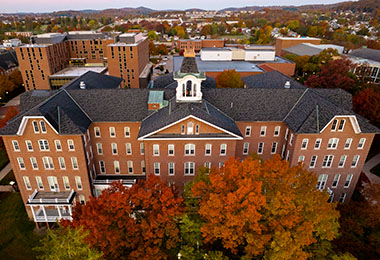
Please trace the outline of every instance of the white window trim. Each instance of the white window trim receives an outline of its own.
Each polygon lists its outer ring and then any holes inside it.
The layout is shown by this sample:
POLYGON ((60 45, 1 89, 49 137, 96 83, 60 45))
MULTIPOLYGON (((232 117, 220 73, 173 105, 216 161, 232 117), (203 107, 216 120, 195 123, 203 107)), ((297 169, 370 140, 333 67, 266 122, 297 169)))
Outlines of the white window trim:
POLYGON ((260 131, 260 137, 265 137, 266 136, 266 132, 267 128, 266 126, 261 126, 260 131), (263 134, 261 133, 264 132, 263 134))
POLYGON ((75 151, 75 147, 74 142, 72 139, 68 139, 67 142, 69 152, 70 151, 75 151), (72 143, 73 148, 71 150, 70 145, 71 141, 72 143))
POLYGON ((220 156, 226 156, 227 154, 227 144, 221 144, 220 147, 220 156), (225 151, 223 155, 222 151, 222 146, 225 146, 224 152, 225 151))
POLYGON ((168 156, 175 156, 175 148, 174 144, 168 144, 168 156), (173 154, 170 154, 170 151, 172 150, 173 152, 173 154), (172 149, 169 148, 171 147, 174 149, 172 149))
POLYGON ((281 127, 281 126, 276 126, 274 132, 274 137, 278 137, 280 135, 281 127), (276 135, 276 128, 278 127, 278 132, 276 135))
POLYGON ((109 127, 109 134, 111 138, 116 138, 116 132, 115 127, 109 127), (113 132, 114 135, 112 135, 113 132))
POLYGON ((20 148, 19 143, 17 140, 12 140, 12 143, 14 152, 20 152, 20 148), (18 149, 16 149, 15 144, 17 145, 18 149))
POLYGON ((338 187, 341 176, 341 174, 338 174, 334 175, 334 177, 333 181, 331 185, 331 188, 337 188, 338 187), (335 180, 335 177, 336 176, 338 176, 338 178, 336 182, 336 185, 335 186, 333 185, 335 180))
POLYGON ((101 134, 100 127, 94 127, 94 137, 96 138, 100 138, 101 136, 101 134), (99 135, 96 134, 97 131, 95 130, 98 130, 99 135))
POLYGON ((359 150, 363 150, 364 148, 364 146, 366 142, 366 138, 360 138, 357 149, 359 150), (361 147, 359 147, 360 143, 361 140, 365 140, 364 141, 361 147))
POLYGON ((159 144, 153 144, 153 156, 159 156, 160 154, 159 144), (157 150, 157 154, 155 154, 155 151, 157 150), (154 148, 156 147, 159 149, 156 149, 154 148))
POLYGON ((251 126, 246 126, 245 131, 245 137, 250 137, 251 135, 251 130, 252 130, 251 126), (247 131, 249 131, 249 134, 247 134, 247 131))
POLYGON ((33 152, 34 151, 33 146, 33 144, 31 140, 27 140, 25 141, 26 147, 28 152, 33 152), (28 143, 32 144, 31 145, 31 149, 29 149, 28 143))

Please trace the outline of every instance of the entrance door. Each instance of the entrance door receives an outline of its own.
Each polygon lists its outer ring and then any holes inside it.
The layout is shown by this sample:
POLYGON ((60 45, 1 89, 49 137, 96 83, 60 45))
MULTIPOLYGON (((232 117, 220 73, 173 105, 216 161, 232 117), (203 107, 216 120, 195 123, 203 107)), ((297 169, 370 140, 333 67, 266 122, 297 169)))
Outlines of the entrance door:
POLYGON ((57 177, 53 176, 48 176, 48 181, 50 188, 51 191, 54 192, 59 192, 59 188, 57 180, 57 177))

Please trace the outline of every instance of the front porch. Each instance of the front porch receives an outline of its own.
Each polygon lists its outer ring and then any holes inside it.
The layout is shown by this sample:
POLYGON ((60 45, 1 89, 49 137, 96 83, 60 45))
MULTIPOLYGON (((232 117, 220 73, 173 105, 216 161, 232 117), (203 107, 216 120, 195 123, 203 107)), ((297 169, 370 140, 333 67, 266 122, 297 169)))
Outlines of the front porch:
POLYGON ((77 193, 73 190, 66 192, 43 192, 35 190, 28 200, 27 204, 30 208, 34 218, 34 222, 44 222, 46 223, 59 221, 63 219, 71 220, 73 202, 76 194, 77 193))

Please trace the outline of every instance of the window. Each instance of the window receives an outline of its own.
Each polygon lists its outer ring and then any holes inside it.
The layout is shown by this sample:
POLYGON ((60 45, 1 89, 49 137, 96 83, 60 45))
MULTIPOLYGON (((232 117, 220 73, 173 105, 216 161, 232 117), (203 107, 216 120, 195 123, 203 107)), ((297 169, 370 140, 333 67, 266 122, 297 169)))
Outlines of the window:
POLYGON ((290 145, 292 145, 294 136, 295 135, 291 134, 289 142, 290 145))
POLYGON ((185 155, 190 156, 196 155, 195 154, 195 145, 193 144, 186 144, 185 147, 185 155))
POLYGON ((317 158, 316 154, 315 156, 314 154, 311 158, 310 165, 309 166, 310 168, 314 168, 316 164, 317 158))
POLYGON ((100 137, 101 136, 100 129, 99 127, 94 127, 94 133, 95 137, 100 137))
POLYGON ((272 143, 271 154, 275 154, 277 149, 277 144, 279 143, 276 142, 274 142, 272 143))
POLYGON ((23 176, 24 182, 27 190, 31 190, 32 189, 30 181, 28 176, 23 176))
POLYGON ((173 162, 169 162, 168 165, 168 174, 170 175, 174 175, 175 173, 175 163, 173 162))
POLYGON ((226 155, 227 145, 228 144, 221 144, 220 147, 220 155, 222 156, 226 155))
POLYGON ((131 143, 126 143, 126 153, 127 155, 131 155, 132 153, 132 148, 131 143))
POLYGON ((19 157, 17 159, 19 166, 19 167, 21 170, 25 170, 25 166, 23 158, 19 157))
POLYGON ((12 142, 14 150, 15 151, 20 151, 20 149, 18 141, 13 140, 12 142))
POLYGON ((144 155, 145 151, 144 147, 144 143, 140 143, 140 154, 143 155, 144 155))
POLYGON ((335 119, 332 124, 331 130, 334 131, 336 131, 336 129, 338 121, 339 120, 335 119))
POLYGON ((29 140, 27 140, 25 141, 26 145, 28 151, 33 151, 33 149, 32 142, 29 140))
POLYGON ((53 192, 57 192, 59 191, 58 180, 57 182, 57 177, 53 176, 48 176, 48 181, 50 189, 53 192))
POLYGON ((359 141, 358 148, 356 149, 363 149, 366 139, 367 138, 361 138, 359 141))
POLYGON ((96 144, 97 150, 98 155, 102 155, 103 154, 102 145, 101 143, 98 143, 96 144))
POLYGON ((333 182, 331 187, 334 188, 336 188, 338 185, 340 178, 341 174, 335 174, 333 182))
POLYGON ((218 165, 219 168, 222 168, 224 166, 224 162, 219 162, 218 165))
POLYGON ((77 170, 78 169, 78 165, 77 158, 75 157, 71 157, 72 166, 74 170, 77 170))
POLYGON ((350 149, 351 144, 352 142, 352 138, 347 138, 346 141, 344 148, 345 149, 350 149))
POLYGON ((68 176, 63 176, 63 183, 66 190, 69 190, 70 188, 69 180, 68 176))
POLYGON ((328 149, 336 149, 338 144, 339 140, 338 138, 330 138, 328 142, 327 150, 328 149))
POLYGON ((284 158, 285 150, 285 143, 282 148, 281 155, 282 158, 284 158))
POLYGON ((160 175, 160 163, 158 162, 154 162, 154 174, 156 175, 160 175))
POLYGON ((79 195, 79 200, 81 205, 85 205, 85 199, 84 195, 79 195))
POLYGON ((212 149, 212 145, 210 144, 206 144, 205 147, 205 154, 206 156, 210 156, 211 154, 212 149))
POLYGON ((287 127, 285 134, 285 140, 289 139, 288 138, 289 129, 287 127))
POLYGON ((245 130, 245 136, 248 137, 251 135, 251 126, 247 126, 245 130))
POLYGON ((194 175, 195 169, 195 163, 193 162, 186 162, 185 165, 184 169, 185 168, 184 174, 187 175, 194 175))
POLYGON ((319 174, 318 180, 317 187, 319 190, 323 190, 325 188, 328 177, 328 175, 326 174, 321 174, 320 176, 319 174))
POLYGON ((75 178, 76 186, 78 190, 82 190, 83 186, 82 187, 81 177, 79 176, 75 176, 75 178))
POLYGON ((130 128, 128 127, 124 127, 125 138, 126 137, 130 137, 130 128))
POLYGON ((261 143, 258 143, 258 148, 257 152, 258 154, 262 154, 263 152, 264 143, 263 142, 259 142, 261 143))
POLYGON ((327 202, 330 203, 333 201, 334 197, 334 193, 332 192, 331 191, 327 202))
POLYGON ((243 148, 243 154, 246 155, 248 154, 249 148, 249 143, 245 142, 247 143, 244 143, 243 148))
POLYGON ((185 125, 181 125, 181 134, 185 134, 185 125))
POLYGON ((169 144, 168 147, 168 156, 174 156, 174 144, 169 144))
POLYGON ((205 168, 211 169, 211 162, 205 162, 204 165, 205 168))
POLYGON ((141 161, 141 165, 142 173, 145 174, 146 172, 145 161, 141 161))
POLYGON ((49 151, 49 145, 47 140, 38 140, 39 145, 40 149, 40 151, 49 151))
POLYGON ((289 161, 290 154, 290 150, 287 150, 286 160, 289 161))
POLYGON ((334 156, 332 155, 328 155, 324 156, 324 158, 322 164, 322 168, 330 168, 332 164, 332 162, 334 158, 334 156))
POLYGON ((341 195, 339 199, 339 202, 342 203, 345 201, 346 193, 342 192, 344 193, 341 193, 341 195))
POLYGON ((353 174, 348 174, 346 178, 345 185, 344 183, 344 188, 348 188, 349 187, 353 177, 353 174))
POLYGON ((280 128, 282 128, 280 126, 276 126, 274 132, 274 136, 279 136, 280 132, 280 128))
POLYGON ((133 161, 128 161, 127 164, 128 168, 128 172, 129 174, 133 174, 133 161))
POLYGON ((343 131, 345 123, 345 121, 343 118, 340 122, 338 129, 338 131, 343 131))
POLYGON ((321 144, 322 140, 323 139, 317 138, 319 139, 316 139, 314 147, 315 151, 316 150, 320 149, 321 144))
POLYGON ((60 167, 60 169, 64 169, 62 170, 66 169, 65 161, 63 157, 59 157, 58 159, 60 167))
POLYGON ((191 122, 190 121, 187 125, 187 134, 190 134, 188 135, 193 134, 193 123, 191 122))
POLYGON ((109 127, 110 137, 116 137, 115 128, 113 127, 109 127))
POLYGON ((39 129, 37 121, 33 121, 33 125, 34 133, 39 133, 39 129))
POLYGON ((359 155, 355 155, 353 158, 352 165, 351 163, 351 168, 355 168, 357 166, 358 162, 360 156, 359 155))
POLYGON ((117 145, 116 143, 111 143, 112 154, 115 155, 117 155, 118 154, 117 145))
POLYGON ((159 156, 159 145, 158 144, 154 144, 153 147, 153 156, 159 156))
POLYGON ((62 151, 62 148, 60 140, 56 140, 54 141, 55 143, 56 151, 62 151))
POLYGON ((265 136, 266 134, 266 126, 262 126, 260 132, 260 136, 265 136))
POLYGON ((298 162, 304 162, 305 158, 305 156, 301 155, 300 157, 299 155, 298 162))
POLYGON ((43 190, 44 188, 43 184, 42 179, 40 176, 36 176, 36 182, 39 189, 39 190, 43 190))
POLYGON ((99 161, 100 171, 100 172, 104 174, 105 172, 106 174, 106 170, 104 161, 99 161))
POLYGON ((54 168, 52 158, 50 157, 42 157, 43 162, 45 169, 49 170, 54 168))
POLYGON ((303 150, 306 150, 307 148, 308 143, 308 139, 306 138, 304 139, 303 140, 301 145, 301 149, 303 150))
POLYGON ((41 131, 42 133, 46 133, 47 131, 46 126, 44 121, 40 121, 41 131))
POLYGON ((36 170, 38 169, 38 166, 37 161, 35 157, 30 157, 31 164, 33 169, 36 170))
POLYGON ((199 134, 199 125, 197 124, 195 128, 195 134, 199 134))
POLYGON ((74 145, 74 141, 70 139, 70 140, 67 141, 68 145, 68 147, 69 151, 74 151, 75 149, 74 145))
POLYGON ((114 171, 116 174, 120 173, 120 165, 119 161, 114 161, 114 171))
POLYGON ((342 155, 340 159, 338 167, 341 168, 343 168, 347 157, 346 155, 342 155))

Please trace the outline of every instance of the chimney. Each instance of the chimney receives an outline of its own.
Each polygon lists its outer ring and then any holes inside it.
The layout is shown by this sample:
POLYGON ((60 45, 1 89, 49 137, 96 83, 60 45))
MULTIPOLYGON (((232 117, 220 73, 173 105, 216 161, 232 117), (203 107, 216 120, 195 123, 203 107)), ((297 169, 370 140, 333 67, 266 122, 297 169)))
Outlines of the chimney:
POLYGON ((290 89, 291 83, 290 85, 290 81, 286 81, 286 84, 285 82, 284 88, 289 89, 290 89))
POLYGON ((86 89, 86 85, 84 81, 81 81, 79 86, 81 90, 82 89, 86 89))

